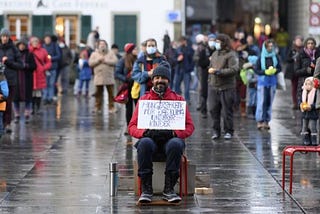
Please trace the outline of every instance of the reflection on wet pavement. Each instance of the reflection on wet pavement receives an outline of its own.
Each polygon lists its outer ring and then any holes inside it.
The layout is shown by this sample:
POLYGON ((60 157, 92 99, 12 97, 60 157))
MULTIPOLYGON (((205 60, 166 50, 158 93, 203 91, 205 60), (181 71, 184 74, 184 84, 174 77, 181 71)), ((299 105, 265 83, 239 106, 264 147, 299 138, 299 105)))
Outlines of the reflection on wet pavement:
POLYGON ((221 139, 211 142, 211 119, 203 119, 195 109, 195 102, 190 106, 196 129, 194 135, 187 140, 186 154, 191 163, 196 165, 196 177, 206 178, 207 185, 213 189, 213 194, 185 196, 182 205, 175 207, 137 207, 135 203, 137 198, 134 193, 134 174, 133 165, 136 158, 136 151, 132 145, 126 145, 124 107, 120 105, 117 113, 109 115, 106 102, 103 114, 93 114, 93 99, 75 98, 70 95, 59 98, 57 106, 43 106, 41 114, 33 116, 29 124, 25 125, 24 121, 14 125, 14 133, 2 137, 0 145, 0 213, 304 213, 319 213, 320 183, 320 160, 318 154, 296 154, 293 191, 293 198, 283 191, 281 187, 282 148, 287 145, 300 144, 299 127, 299 112, 289 110, 290 100, 289 92, 277 91, 270 132, 261 132, 257 130, 255 120, 237 117, 235 119, 236 132, 233 140, 227 141, 221 139), (109 197, 108 181, 109 177, 108 164, 112 161, 118 162, 119 170, 119 190, 117 197, 109 197))

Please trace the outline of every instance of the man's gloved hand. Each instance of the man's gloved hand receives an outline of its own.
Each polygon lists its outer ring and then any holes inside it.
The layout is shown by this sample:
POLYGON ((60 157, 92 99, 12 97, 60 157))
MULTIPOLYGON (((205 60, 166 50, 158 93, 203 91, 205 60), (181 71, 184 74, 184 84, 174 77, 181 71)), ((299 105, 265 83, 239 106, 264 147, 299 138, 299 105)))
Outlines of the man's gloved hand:
POLYGON ((175 137, 174 134, 175 133, 171 130, 151 130, 147 129, 143 134, 144 137, 148 137, 152 138, 155 142, 160 143, 165 143, 172 138, 175 137))
POLYGON ((269 67, 269 68, 265 70, 265 74, 268 75, 274 75, 276 73, 277 69, 272 66, 269 67))

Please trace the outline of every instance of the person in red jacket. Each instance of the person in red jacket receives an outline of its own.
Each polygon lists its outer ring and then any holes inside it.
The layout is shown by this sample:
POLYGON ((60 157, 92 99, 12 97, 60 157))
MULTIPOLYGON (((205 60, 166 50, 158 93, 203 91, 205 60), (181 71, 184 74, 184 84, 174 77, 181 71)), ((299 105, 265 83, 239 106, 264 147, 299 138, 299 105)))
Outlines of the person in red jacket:
POLYGON ((170 80, 170 67, 168 63, 161 63, 153 72, 151 78, 153 86, 150 91, 141 97, 136 107, 133 115, 128 126, 129 135, 139 139, 135 146, 137 150, 138 164, 138 175, 141 179, 142 183, 142 193, 139 199, 139 202, 146 203, 151 202, 153 193, 152 184, 152 176, 153 172, 152 165, 153 156, 158 153, 164 153, 166 157, 165 182, 163 193, 163 198, 169 202, 178 202, 182 200, 174 191, 174 187, 179 177, 179 170, 181 162, 181 157, 185 148, 185 143, 184 139, 192 135, 194 128, 193 122, 187 106, 186 105, 185 130, 165 130, 143 129, 138 129, 138 121, 139 103, 143 100, 166 100, 185 101, 183 97, 174 92, 168 87, 170 80))
POLYGON ((41 45, 38 37, 31 37, 30 39, 29 50, 34 56, 36 64, 36 68, 33 73, 33 111, 32 113, 34 114, 39 112, 41 103, 42 95, 42 90, 43 90, 47 87, 46 80, 46 75, 51 67, 52 64, 50 55, 48 53, 41 45))

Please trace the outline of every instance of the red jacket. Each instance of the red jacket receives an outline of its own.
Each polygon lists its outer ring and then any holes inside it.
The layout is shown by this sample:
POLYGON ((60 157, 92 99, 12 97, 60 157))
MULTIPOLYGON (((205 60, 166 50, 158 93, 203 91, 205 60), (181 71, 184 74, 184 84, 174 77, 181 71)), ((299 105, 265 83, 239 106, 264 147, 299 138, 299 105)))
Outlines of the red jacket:
POLYGON ((46 88, 46 76, 45 72, 50 69, 52 64, 51 61, 50 56, 49 58, 48 53, 44 48, 43 49, 39 43, 38 47, 34 48, 36 47, 29 46, 29 51, 34 54, 35 61, 37 66, 36 65, 36 69, 33 74, 33 89, 36 90, 42 89, 46 88))
MULTIPOLYGON (((143 137, 143 132, 144 134, 145 129, 138 129, 137 126, 138 120, 139 102, 138 102, 130 122, 128 126, 128 131, 130 135, 138 139, 143 137)), ((185 130, 174 130, 175 133, 178 138, 184 139, 192 135, 192 134, 194 130, 194 126, 188 107, 186 109, 186 119, 185 130)), ((165 93, 163 99, 164 100, 169 100, 184 101, 184 98, 174 92, 169 88, 168 88, 165 93)), ((159 96, 151 89, 151 90, 141 97, 139 100, 160 100, 159 96)))

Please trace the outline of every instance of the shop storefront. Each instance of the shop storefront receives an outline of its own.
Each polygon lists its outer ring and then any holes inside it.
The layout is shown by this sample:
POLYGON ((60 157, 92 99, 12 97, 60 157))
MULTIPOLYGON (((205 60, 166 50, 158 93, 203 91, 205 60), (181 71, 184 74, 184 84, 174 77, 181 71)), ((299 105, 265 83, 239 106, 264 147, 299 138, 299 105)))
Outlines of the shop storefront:
POLYGON ((64 38, 67 44, 71 46, 78 44, 81 42, 86 42, 88 34, 98 26, 100 37, 111 43, 117 43, 121 48, 124 43, 129 42, 139 43, 144 39, 153 37, 160 41, 166 31, 172 38, 174 34, 174 27, 177 23, 170 22, 167 18, 167 14, 174 9, 175 2, 179 1, 165 0, 160 3, 155 0, 145 0, 132 2, 131 0, 48 0, 0 0, 0 28, 5 27, 9 29, 12 34, 12 39, 19 39, 24 36, 36 35, 42 38, 47 33, 53 33, 64 38))

